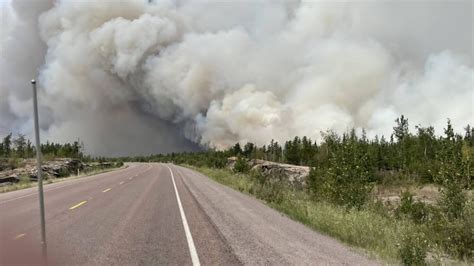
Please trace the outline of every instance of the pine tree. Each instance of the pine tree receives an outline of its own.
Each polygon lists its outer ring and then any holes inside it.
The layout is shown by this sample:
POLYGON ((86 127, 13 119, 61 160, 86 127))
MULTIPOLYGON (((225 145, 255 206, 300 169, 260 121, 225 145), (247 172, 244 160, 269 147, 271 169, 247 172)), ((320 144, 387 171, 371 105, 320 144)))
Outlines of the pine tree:
POLYGON ((15 146, 16 152, 15 151, 16 155, 17 156, 21 158, 25 157, 26 147, 27 144, 26 143, 25 135, 19 134, 18 136, 13 142, 15 146))
POLYGON ((453 219, 461 218, 463 214, 466 201, 466 196, 463 190, 463 177, 464 175, 463 170, 461 149, 459 141, 455 136, 450 120, 448 118, 447 125, 444 131, 445 135, 441 142, 441 148, 437 154, 437 158, 440 162, 440 168, 435 177, 436 181, 441 184, 441 196, 439 202, 440 205, 448 219, 452 220, 453 219))
POLYGON ((231 155, 237 156, 241 154, 242 154, 242 150, 241 148, 240 143, 237 142, 233 147, 231 153, 233 154, 231 155))
POLYGON ((12 133, 11 133, 4 137, 4 138, 2 142, 3 144, 3 153, 5 157, 9 157, 11 155, 12 133))

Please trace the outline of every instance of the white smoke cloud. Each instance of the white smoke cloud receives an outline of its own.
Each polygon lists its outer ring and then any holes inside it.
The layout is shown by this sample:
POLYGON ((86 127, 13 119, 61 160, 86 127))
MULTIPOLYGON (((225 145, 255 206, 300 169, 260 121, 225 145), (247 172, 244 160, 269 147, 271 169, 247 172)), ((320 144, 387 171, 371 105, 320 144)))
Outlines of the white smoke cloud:
POLYGON ((238 141, 251 141, 262 145, 272 138, 281 141, 300 134, 318 139, 322 130, 331 129, 341 132, 353 127, 367 129, 370 135, 390 134, 394 119, 402 113, 408 117, 412 126, 417 124, 432 125, 440 131, 449 116, 459 132, 467 123, 473 123, 472 1, 451 3, 365 2, 333 3, 288 1, 226 2, 200 1, 156 1, 132 0, 89 2, 63 0, 55 2, 37 1, 37 5, 18 4, 22 1, 12 1, 12 8, 2 8, 2 14, 8 14, 8 23, 2 24, 2 83, 0 87, 0 135, 10 131, 31 133, 29 79, 40 72, 42 130, 47 139, 64 142, 81 137, 90 153, 111 155, 162 152, 195 148, 191 142, 224 148, 238 141))

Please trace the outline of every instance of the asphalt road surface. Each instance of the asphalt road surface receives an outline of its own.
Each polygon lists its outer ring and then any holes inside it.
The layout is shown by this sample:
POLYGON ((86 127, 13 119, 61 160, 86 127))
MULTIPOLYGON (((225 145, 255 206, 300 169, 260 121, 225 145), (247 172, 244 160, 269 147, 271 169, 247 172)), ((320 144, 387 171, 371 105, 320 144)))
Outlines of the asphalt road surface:
MULTIPOLYGON (((48 254, 48 265, 200 265, 270 264, 277 265, 333 265, 337 264, 366 265, 376 263, 335 240, 317 233, 275 211, 257 200, 213 181, 206 177, 189 169, 169 164, 130 164, 128 168, 87 177, 70 180, 45 186, 45 196, 48 254)), ((23 264, 41 264, 39 207, 37 189, 33 188, 0 194, 0 265, 23 264)))

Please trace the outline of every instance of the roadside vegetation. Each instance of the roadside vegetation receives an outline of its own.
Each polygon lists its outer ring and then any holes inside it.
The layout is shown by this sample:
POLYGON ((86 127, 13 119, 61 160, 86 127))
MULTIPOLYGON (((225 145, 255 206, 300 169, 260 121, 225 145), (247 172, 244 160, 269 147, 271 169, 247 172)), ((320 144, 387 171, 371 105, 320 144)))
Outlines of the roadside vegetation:
POLYGON ((262 200, 272 207, 318 231, 336 238, 353 246, 366 249, 370 254, 383 259, 390 263, 401 262, 406 265, 419 265, 427 263, 455 263, 472 261, 474 206, 471 200, 464 208, 465 213, 462 219, 452 220, 447 219, 439 207, 427 205, 418 201, 414 201, 410 194, 405 193, 400 206, 386 206, 380 201, 368 201, 363 205, 357 208, 339 205, 308 192, 285 184, 276 183, 270 178, 266 178, 257 172, 237 173, 231 170, 188 166, 221 183, 262 200))
POLYGON ((468 125, 463 133, 455 133, 449 119, 442 134, 436 134, 433 127, 416 126, 416 133, 409 132, 408 119, 402 116, 395 121, 393 132, 387 140, 384 135, 369 139, 363 130, 359 135, 354 129, 340 136, 332 131, 324 132, 322 141, 318 144, 306 137, 296 137, 281 145, 273 140, 267 145, 259 147, 252 143, 238 144, 227 150, 147 156, 121 159, 125 160, 170 162, 189 165, 218 181, 262 200, 291 217, 317 230, 337 238, 354 246, 364 248, 373 254, 389 261, 397 261, 407 265, 420 265, 428 263, 473 263, 474 231, 474 206, 472 196, 472 189, 474 145, 474 130, 468 125), (304 188, 296 188, 280 177, 266 176, 250 168, 249 160, 260 159, 290 164, 311 166, 311 170, 304 188), (413 193, 413 188, 431 186, 437 189, 435 200, 426 201, 413 193), (383 200, 374 193, 388 188, 398 191, 398 201, 383 200), (230 156, 238 157, 232 169, 226 169, 227 161, 230 156))

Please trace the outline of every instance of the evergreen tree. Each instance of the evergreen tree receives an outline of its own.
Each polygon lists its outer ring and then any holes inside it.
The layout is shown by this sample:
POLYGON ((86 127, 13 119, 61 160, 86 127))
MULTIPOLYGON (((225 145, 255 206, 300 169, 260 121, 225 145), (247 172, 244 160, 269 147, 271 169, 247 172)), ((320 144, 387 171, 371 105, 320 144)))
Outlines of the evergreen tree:
POLYGON ((233 147, 231 150, 232 155, 237 156, 241 154, 242 154, 242 150, 240 145, 241 144, 237 142, 233 147))
POLYGON ((251 156, 255 154, 255 145, 252 143, 249 142, 245 144, 245 145, 242 153, 245 157, 250 158, 254 156, 251 156))
POLYGON ((12 147, 11 148, 12 140, 12 132, 5 137, 4 138, 2 142, 3 144, 3 153, 5 157, 9 157, 11 155, 11 151, 12 147))
POLYGON ((13 142, 15 146, 16 152, 15 151, 16 155, 17 156, 21 158, 24 158, 26 153, 26 144, 27 146, 25 135, 19 134, 17 138, 13 140, 13 142))
POLYGON ((439 203, 447 217, 449 220, 460 218, 462 217, 464 211, 464 207, 466 203, 466 196, 463 190, 463 177, 464 175, 463 170, 461 149, 459 141, 456 138, 450 121, 448 118, 447 125, 444 131, 445 135, 441 142, 441 148, 438 153, 437 156, 440 163, 440 168, 435 177, 436 181, 441 184, 441 196, 439 203))
POLYGON ((395 120, 396 124, 393 128, 394 132, 393 134, 397 140, 395 147, 397 151, 397 156, 396 160, 397 164, 397 170, 406 170, 407 165, 410 160, 408 157, 409 137, 409 128, 408 119, 401 115, 401 117, 395 120))
POLYGON ((465 133, 464 140, 468 143, 470 147, 474 147, 474 128, 473 128, 468 124, 465 128, 465 133))

